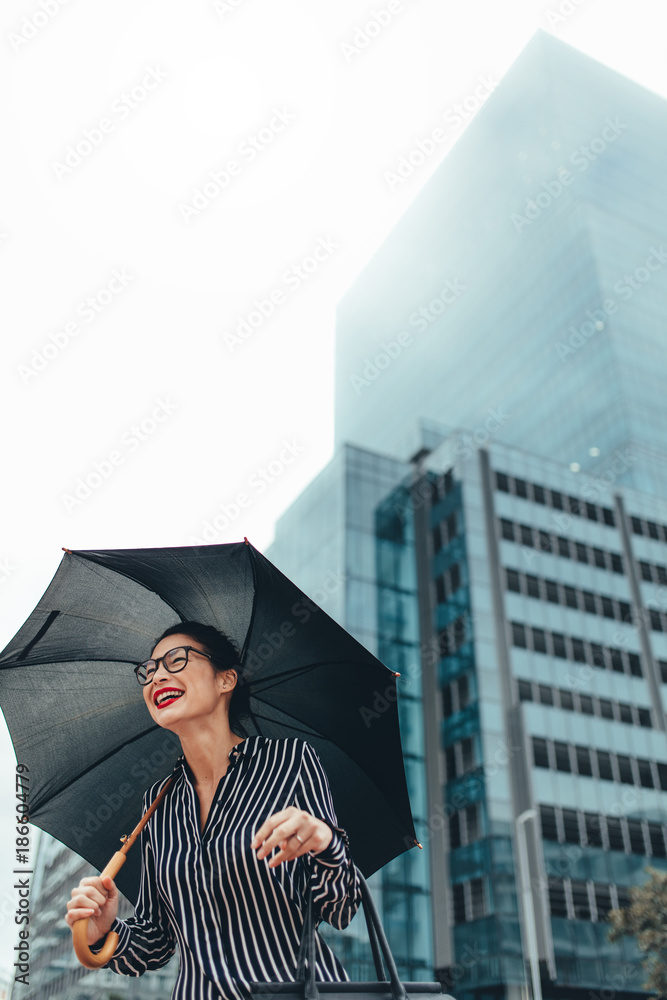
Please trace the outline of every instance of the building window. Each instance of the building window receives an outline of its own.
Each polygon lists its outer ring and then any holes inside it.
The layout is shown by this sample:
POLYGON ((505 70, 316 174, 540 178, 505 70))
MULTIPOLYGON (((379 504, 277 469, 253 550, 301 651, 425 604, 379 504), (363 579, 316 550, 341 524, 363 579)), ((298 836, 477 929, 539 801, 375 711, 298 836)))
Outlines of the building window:
POLYGON ((580 842, 580 835, 578 818, 576 810, 562 808, 563 833, 565 842, 579 844, 580 842))
POLYGON ((585 591, 582 592, 584 603, 584 609, 586 612, 596 614, 597 612, 597 607, 595 597, 593 593, 585 591))
POLYGON ((559 841, 556 817, 556 811, 554 807, 544 805, 540 805, 540 820, 541 824, 542 838, 546 840, 559 841))
POLYGON ((582 640, 576 638, 572 638, 571 641, 574 662, 586 662, 586 658, 584 644, 582 640))
POLYGON ((573 909, 575 919, 590 921, 591 915, 587 883, 582 881, 571 880, 571 885, 573 909))
POLYGON ((634 533, 638 535, 644 535, 643 527, 641 519, 634 517, 631 517, 631 522, 632 528, 634 533))
POLYGON ((622 825, 620 819, 608 816, 606 818, 608 839, 610 850, 614 850, 625 851, 625 846, 622 825))
POLYGON ((529 597, 540 598, 540 591, 538 578, 529 574, 525 575, 527 593, 529 597))
POLYGON ((584 563, 588 563, 588 551, 586 545, 579 542, 575 542, 576 556, 578 562, 584 563))
POLYGON ((651 521, 646 521, 646 525, 648 529, 648 533, 651 538, 656 540, 660 540, 660 537, 657 524, 651 521))
POLYGON ((510 569, 506 569, 506 577, 507 589, 516 592, 521 592, 519 574, 517 571, 510 569))
POLYGON ((584 820, 587 843, 592 846, 602 847, 603 843, 600 816, 596 814, 588 813, 584 813, 584 820))
POLYGON ((589 748, 580 746, 575 746, 575 754, 577 762, 577 768, 579 775, 588 776, 592 776, 593 774, 591 759, 589 748))
POLYGON ((460 816, 458 812, 456 812, 449 818, 449 833, 450 849, 455 849, 461 846, 460 820, 460 816))
POLYGON ((520 533, 521 544, 525 546, 532 547, 533 545, 533 537, 532 530, 529 526, 523 525, 519 525, 520 533))
POLYGON ((514 477, 514 488, 516 496, 527 499, 528 495, 527 488, 527 484, 524 480, 514 477))
POLYGON ((533 484, 533 498, 536 503, 542 504, 546 504, 546 499, 545 492, 544 488, 540 485, 533 484))
POLYGON ((551 636, 552 641, 553 655, 559 658, 567 659, 567 653, 565 641, 565 637, 561 634, 556 633, 552 633, 551 636))
POLYGON ((568 773, 572 771, 568 745, 559 741, 554 741, 554 746, 556 765, 556 770, 568 773))
POLYGON ((651 565, 645 562, 640 562, 639 565, 642 579, 647 582, 652 582, 652 572, 651 565))
POLYGON ((501 534, 503 539, 513 541, 515 540, 514 529, 514 523, 511 521, 505 519, 501 519, 501 534))
POLYGON ((496 482, 496 486, 497 490, 509 493, 509 482, 508 477, 506 474, 499 472, 495 472, 496 482))
POLYGON ((565 602, 568 607, 574 608, 578 608, 577 592, 572 586, 564 585, 565 602))
POLYGON ((471 920, 479 919, 485 915, 485 905, 484 884, 481 878, 470 880, 471 920))
POLYGON ((620 781, 625 784, 634 785, 635 782, 630 758, 624 755, 617 754, 617 759, 620 781))
POLYGON ((620 554, 615 553, 611 553, 611 563, 613 572, 620 574, 624 573, 623 567, 622 558, 620 554))
POLYGON ((553 706, 554 702, 553 689, 547 685, 538 685, 539 703, 542 705, 553 706))
POLYGON ((606 569, 606 561, 605 554, 603 550, 597 548, 593 548, 593 553, 595 565, 599 568, 606 569))
POLYGON ((520 702, 533 702, 532 687, 531 683, 525 680, 519 679, 518 682, 518 694, 520 702))
POLYGON ((466 922, 466 912, 464 886, 463 884, 457 884, 452 887, 453 896, 454 924, 460 924, 466 922))
POLYGON ((589 520, 597 522, 598 520, 598 514, 596 506, 590 502, 586 502, 586 515, 589 520))
POLYGON ((547 741, 541 738, 533 737, 532 742, 534 767, 549 768, 549 761, 547 741))
POLYGON ((547 601, 557 604, 560 603, 559 596, 558 585, 556 581, 550 580, 545 580, 546 594, 547 601))
POLYGON ((614 777, 611 759, 611 755, 605 751, 597 750, 595 752, 597 757, 598 771, 601 779, 613 781, 614 777))
POLYGON ((549 885, 549 896, 550 912, 553 917, 568 918, 568 912, 563 881, 557 880, 550 880, 549 885))
POLYGON ((615 521, 614 514, 612 510, 608 508, 602 508, 603 518, 605 524, 611 527, 615 527, 615 521))
POLYGON ((460 586, 460 564, 458 562, 449 569, 449 575, 451 591, 449 592, 452 594, 456 593, 460 586))
POLYGON ((551 505, 554 509, 563 510, 564 508, 563 501, 563 497, 561 493, 552 489, 550 492, 551 500, 551 505))
POLYGON ((547 653, 546 635, 544 630, 533 627, 532 630, 532 640, 533 650, 537 652, 547 653))
POLYGON ((560 707, 564 710, 574 711, 574 701, 572 692, 568 690, 560 689, 559 693, 560 695, 560 707))
POLYGON ((637 763, 640 785, 647 788, 653 788, 654 786, 653 771, 649 760, 638 759, 637 763))
POLYGON ((525 628, 523 624, 512 622, 512 637, 513 645, 520 648, 526 648, 527 646, 525 628))
POLYGON ((581 694, 580 697, 581 710, 583 714, 594 715, 594 708, 593 701, 591 697, 587 695, 581 694))
POLYGON ((570 545, 569 541, 566 537, 558 536, 557 540, 558 546, 558 553, 561 557, 566 558, 571 558, 570 545))
POLYGON ((539 546, 542 551, 552 553, 552 544, 551 537, 549 533, 541 530, 539 532, 539 546))

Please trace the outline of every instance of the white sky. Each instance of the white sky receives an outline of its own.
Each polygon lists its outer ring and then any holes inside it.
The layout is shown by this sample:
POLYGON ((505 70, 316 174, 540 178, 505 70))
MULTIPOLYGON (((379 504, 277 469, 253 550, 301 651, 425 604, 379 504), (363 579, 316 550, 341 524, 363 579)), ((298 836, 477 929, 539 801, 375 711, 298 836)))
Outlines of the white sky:
MULTIPOLYGON (((664 0, 378 0, 374 3, 313 0, 201 0, 186 5, 169 0, 41 0, 52 13, 45 16, 38 0, 4 0, 0 27, 3 153, 0 252, 4 433, 4 529, 0 546, 0 647, 9 640, 40 597, 61 559, 61 548, 111 548, 189 544, 226 507, 229 528, 211 529, 205 541, 228 542, 247 536, 261 550, 270 543, 276 518, 331 457, 333 434, 333 349, 335 305, 427 180, 457 135, 393 192, 383 174, 442 122, 443 112, 471 94, 483 76, 499 80, 540 27, 665 97, 664 0), (235 348, 224 337, 273 291, 273 311, 235 348), (78 503, 66 497, 100 465, 108 475, 78 503), (375 11, 386 24, 358 51, 350 47, 375 11), (318 247, 321 260, 312 273, 291 271, 318 247), (208 176, 227 167, 235 159, 223 191, 208 176), (182 210, 209 181, 197 213, 182 210), (66 152, 84 141, 79 162, 66 152), (561 19, 550 26, 546 13, 561 9, 561 19), (95 296, 96 313, 84 302, 95 296)), ((0 973, 13 962, 13 750, 3 725, 0 741, 0 898, 0 973)))

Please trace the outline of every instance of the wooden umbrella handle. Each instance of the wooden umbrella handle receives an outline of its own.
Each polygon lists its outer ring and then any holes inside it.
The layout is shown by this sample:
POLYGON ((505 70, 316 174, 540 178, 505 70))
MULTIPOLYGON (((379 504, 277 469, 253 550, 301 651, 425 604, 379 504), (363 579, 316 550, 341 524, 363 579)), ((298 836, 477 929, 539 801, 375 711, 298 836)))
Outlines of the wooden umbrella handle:
MULTIPOLYGON (((88 917, 77 920, 72 926, 73 942, 74 951, 80 963, 88 969, 97 969, 107 964, 115 952, 119 939, 118 934, 114 931, 109 931, 105 938, 105 942, 100 952, 93 954, 88 944, 88 917)), ((126 860, 126 853, 122 850, 115 853, 102 872, 100 878, 109 877, 114 878, 126 860)))
MULTIPOLYGON (((107 964, 114 954, 118 945, 119 937, 115 931, 109 931, 106 935, 102 949, 97 953, 92 952, 88 944, 88 917, 77 920, 72 926, 73 946, 77 959, 85 968, 92 969, 100 968, 107 964)), ((101 873, 101 879, 109 875, 113 880, 125 861, 127 853, 141 831, 159 804, 169 788, 173 777, 166 784, 130 835, 125 840, 122 849, 115 853, 101 873)))

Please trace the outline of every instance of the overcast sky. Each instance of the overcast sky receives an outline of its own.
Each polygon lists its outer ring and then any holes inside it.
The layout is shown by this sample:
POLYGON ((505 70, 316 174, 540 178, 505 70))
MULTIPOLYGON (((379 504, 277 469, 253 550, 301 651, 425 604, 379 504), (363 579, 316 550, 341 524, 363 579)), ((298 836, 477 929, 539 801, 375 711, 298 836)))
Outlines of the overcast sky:
MULTIPOLYGON (((537 29, 544 29, 665 97, 664 0, 378 0, 374 3, 312 0, 201 0, 186 5, 169 0, 41 0, 5 0, 2 12, 2 192, 0 235, 5 487, 0 564, 0 645, 9 640, 45 589, 61 558, 61 547, 98 549, 250 540, 261 550, 269 544, 276 518, 331 457, 333 434, 333 350, 335 305, 462 131, 458 129, 404 184, 393 184, 387 173, 460 102, 471 101, 482 80, 498 82, 537 29)), ((7 804, 0 830, 0 967, 12 964, 13 750, 4 726, 0 738, 0 802, 7 804)))

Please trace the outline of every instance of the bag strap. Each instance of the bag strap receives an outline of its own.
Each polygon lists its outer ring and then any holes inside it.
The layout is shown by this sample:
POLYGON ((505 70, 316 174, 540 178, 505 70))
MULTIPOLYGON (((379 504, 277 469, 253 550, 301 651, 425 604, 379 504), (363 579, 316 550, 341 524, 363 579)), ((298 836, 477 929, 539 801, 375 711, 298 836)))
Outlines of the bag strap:
MULTIPOLYGON (((382 965, 383 958, 389 976, 390 990, 394 1000, 406 1000, 406 990, 398 975, 397 968, 383 929, 371 894, 363 875, 356 869, 360 885, 362 905, 369 935, 378 982, 386 982, 382 965)), ((313 916, 313 885, 309 881, 306 903, 306 911, 297 961, 296 981, 304 984, 304 1000, 318 1000, 319 994, 315 979, 315 939, 316 929, 313 916)))

